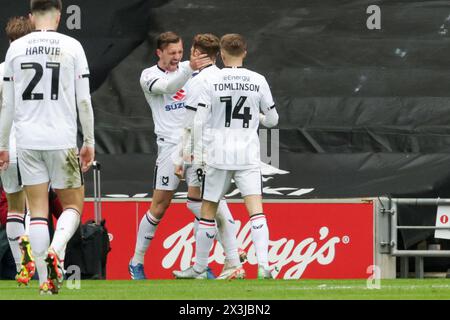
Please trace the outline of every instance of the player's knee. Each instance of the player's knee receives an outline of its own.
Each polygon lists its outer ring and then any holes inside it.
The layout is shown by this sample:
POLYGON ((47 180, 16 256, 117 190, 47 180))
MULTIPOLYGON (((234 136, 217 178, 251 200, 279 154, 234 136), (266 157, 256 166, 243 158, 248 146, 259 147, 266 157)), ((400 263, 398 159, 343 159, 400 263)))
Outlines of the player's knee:
POLYGON ((12 194, 7 194, 6 196, 8 204, 8 211, 11 212, 21 213, 25 211, 25 197, 23 191, 22 191, 12 194))
POLYGON ((201 218, 201 201, 198 201, 188 200, 186 204, 187 208, 199 219, 201 218))

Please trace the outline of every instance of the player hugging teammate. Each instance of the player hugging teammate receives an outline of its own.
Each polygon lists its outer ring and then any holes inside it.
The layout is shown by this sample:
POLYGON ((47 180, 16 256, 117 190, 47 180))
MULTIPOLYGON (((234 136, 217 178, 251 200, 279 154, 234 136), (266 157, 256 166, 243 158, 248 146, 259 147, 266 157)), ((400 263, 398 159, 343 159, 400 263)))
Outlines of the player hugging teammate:
MULTIPOLYGON (((244 37, 238 34, 227 34, 220 39, 220 51, 225 68, 211 73, 197 84, 198 95, 196 101, 192 103, 196 108, 192 134, 194 147, 193 159, 194 164, 206 166, 203 181, 201 216, 198 230, 196 234, 196 249, 195 264, 186 270, 174 272, 175 277, 181 279, 192 279, 205 278, 210 250, 217 232, 216 214, 219 202, 227 192, 233 178, 241 192, 251 221, 251 234, 258 262, 258 279, 271 279, 272 277, 268 262, 269 231, 262 205, 260 159, 260 147, 257 131, 260 122, 267 127, 275 126, 278 122, 278 116, 268 83, 263 76, 243 67, 243 62, 247 54, 247 45, 244 37)), ((229 279, 238 278, 230 274, 229 279)))
POLYGON ((269 87, 264 77, 243 67, 243 61, 247 53, 245 39, 237 34, 226 35, 220 40, 213 34, 199 34, 194 37, 189 62, 182 62, 183 46, 181 38, 173 32, 164 32, 157 39, 157 55, 159 60, 156 66, 143 70, 140 81, 142 89, 152 112, 158 144, 158 156, 154 170, 153 197, 151 206, 140 222, 134 254, 129 264, 131 279, 142 280, 147 278, 144 272, 144 257, 155 234, 157 227, 169 205, 180 181, 184 176, 188 186, 188 207, 195 215, 194 230, 196 242, 196 265, 185 271, 174 271, 175 278, 188 278, 205 279, 213 277, 207 265, 209 250, 216 237, 224 249, 226 260, 223 270, 217 279, 233 279, 246 277, 241 264, 246 258, 245 252, 238 248, 234 220, 224 198, 233 178, 236 182, 243 196, 252 221, 252 236, 258 260, 258 277, 264 279, 272 277, 268 264, 268 249, 269 235, 265 216, 262 209, 259 143, 257 132, 259 122, 269 127, 277 125, 278 117, 269 87), (225 68, 221 70, 214 65, 220 51, 225 68), (218 137, 229 137, 238 139, 227 144, 218 137), (202 130, 208 126, 211 130, 202 130))

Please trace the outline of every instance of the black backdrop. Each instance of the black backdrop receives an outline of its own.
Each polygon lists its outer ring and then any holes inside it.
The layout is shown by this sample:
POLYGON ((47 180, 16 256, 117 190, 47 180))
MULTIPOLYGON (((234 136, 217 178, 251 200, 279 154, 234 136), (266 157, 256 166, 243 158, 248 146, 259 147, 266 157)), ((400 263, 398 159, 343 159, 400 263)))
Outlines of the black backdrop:
MULTIPOLYGON (((450 1, 303 0, 249 0, 243 1, 171 0, 113 0, 105 1, 71 0, 63 2, 65 7, 76 5, 81 8, 81 30, 67 30, 66 21, 70 15, 64 12, 60 30, 80 40, 85 47, 92 73, 91 87, 96 121, 97 158, 103 163, 103 193, 130 196, 147 193, 150 197, 156 148, 151 112, 138 85, 141 70, 156 63, 154 39, 161 31, 172 30, 180 33, 185 40, 185 51, 189 49, 191 37, 196 33, 211 32, 220 35, 231 32, 243 33, 250 43, 246 66, 265 75, 270 83, 280 116, 279 131, 279 171, 265 174, 265 197, 293 199, 300 198, 367 197, 385 195, 400 197, 450 197, 450 71, 450 1), (366 27, 367 7, 376 3, 381 9, 381 30, 370 30, 366 27)), ((26 14, 29 0, 1 0, 0 24, 4 26, 8 16, 26 14)), ((4 56, 8 47, 2 27, 0 33, 0 54, 4 56)), ((87 194, 92 195, 92 178, 87 176, 87 194)))

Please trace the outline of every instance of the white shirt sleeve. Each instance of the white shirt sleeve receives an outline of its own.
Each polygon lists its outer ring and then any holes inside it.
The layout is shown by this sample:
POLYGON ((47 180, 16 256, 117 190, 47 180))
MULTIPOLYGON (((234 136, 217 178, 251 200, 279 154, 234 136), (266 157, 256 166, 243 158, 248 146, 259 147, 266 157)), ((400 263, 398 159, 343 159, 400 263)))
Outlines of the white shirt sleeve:
POLYGON ((266 114, 267 112, 275 107, 275 105, 270 88, 265 78, 263 76, 263 80, 261 86, 261 100, 260 109, 263 114, 266 114))
POLYGON ((83 144, 89 146, 95 146, 94 123, 94 117, 90 93, 89 78, 89 68, 85 53, 80 43, 77 47, 77 53, 75 59, 75 88, 78 112, 83 134, 83 144))
POLYGON ((0 116, 0 151, 5 151, 9 150, 9 140, 11 129, 13 122, 15 113, 14 104, 14 85, 12 55, 11 46, 7 53, 4 67, 3 84, 3 92, 2 96, 3 100, 1 107, 0 116))
POLYGON ((191 78, 193 71, 188 64, 181 64, 180 62, 178 72, 173 76, 169 78, 162 75, 158 75, 151 72, 144 72, 141 76, 140 82, 142 90, 147 93, 154 94, 174 94, 183 87, 190 78, 191 78))
POLYGON ((2 99, 3 86, 4 68, 4 64, 0 64, 0 107, 1 109, 2 99))
POLYGON ((264 76, 261 87, 261 98, 260 109, 263 114, 260 114, 259 117, 260 123, 266 127, 270 128, 276 126, 278 123, 279 116, 275 108, 275 104, 272 96, 270 88, 264 76))
POLYGON ((193 155, 193 163, 196 165, 202 165, 205 163, 204 154, 203 137, 207 134, 206 130, 206 124, 208 119, 211 112, 211 96, 207 87, 204 84, 201 94, 198 99, 197 108, 195 115, 192 132, 193 138, 193 146, 194 150, 193 155))
POLYGON ((260 114, 260 119, 259 119, 261 124, 266 127, 269 128, 276 126, 278 124, 279 116, 276 109, 274 108, 270 110, 264 115, 265 114, 260 114))
POLYGON ((185 105, 186 109, 190 110, 195 112, 197 109, 197 105, 199 101, 199 97, 201 96, 202 91, 205 87, 204 83, 202 83, 202 79, 198 75, 190 80, 189 80, 186 87, 185 86, 186 92, 185 105))

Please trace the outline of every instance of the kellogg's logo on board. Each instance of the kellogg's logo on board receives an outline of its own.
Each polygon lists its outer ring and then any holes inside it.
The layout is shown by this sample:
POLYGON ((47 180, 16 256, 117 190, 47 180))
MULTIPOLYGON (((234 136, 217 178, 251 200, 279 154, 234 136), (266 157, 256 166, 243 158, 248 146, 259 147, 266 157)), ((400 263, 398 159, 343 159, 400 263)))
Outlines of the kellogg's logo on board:
MULTIPOLYGON (((321 265, 327 265, 332 264, 341 246, 346 245, 350 243, 350 238, 346 235, 340 236, 336 235, 332 236, 328 227, 322 226, 318 232, 318 240, 313 237, 308 237, 300 241, 286 238, 282 238, 269 241, 269 263, 272 270, 273 278, 292 279, 300 279, 310 264, 316 262, 321 265)), ((166 238, 163 243, 163 248, 170 250, 164 257, 162 261, 162 267, 166 269, 178 268, 183 270, 189 267, 195 261, 194 256, 195 241, 192 233, 193 223, 190 223, 166 238), (175 262, 180 261, 178 266, 175 262)), ((249 221, 239 232, 237 238, 239 246, 247 251, 248 264, 257 265, 255 250, 251 238, 251 224, 249 221)), ((225 258, 222 246, 216 243, 213 248, 208 263, 214 263, 223 264, 225 258)), ((236 226, 240 228, 240 221, 236 221, 236 226)))

